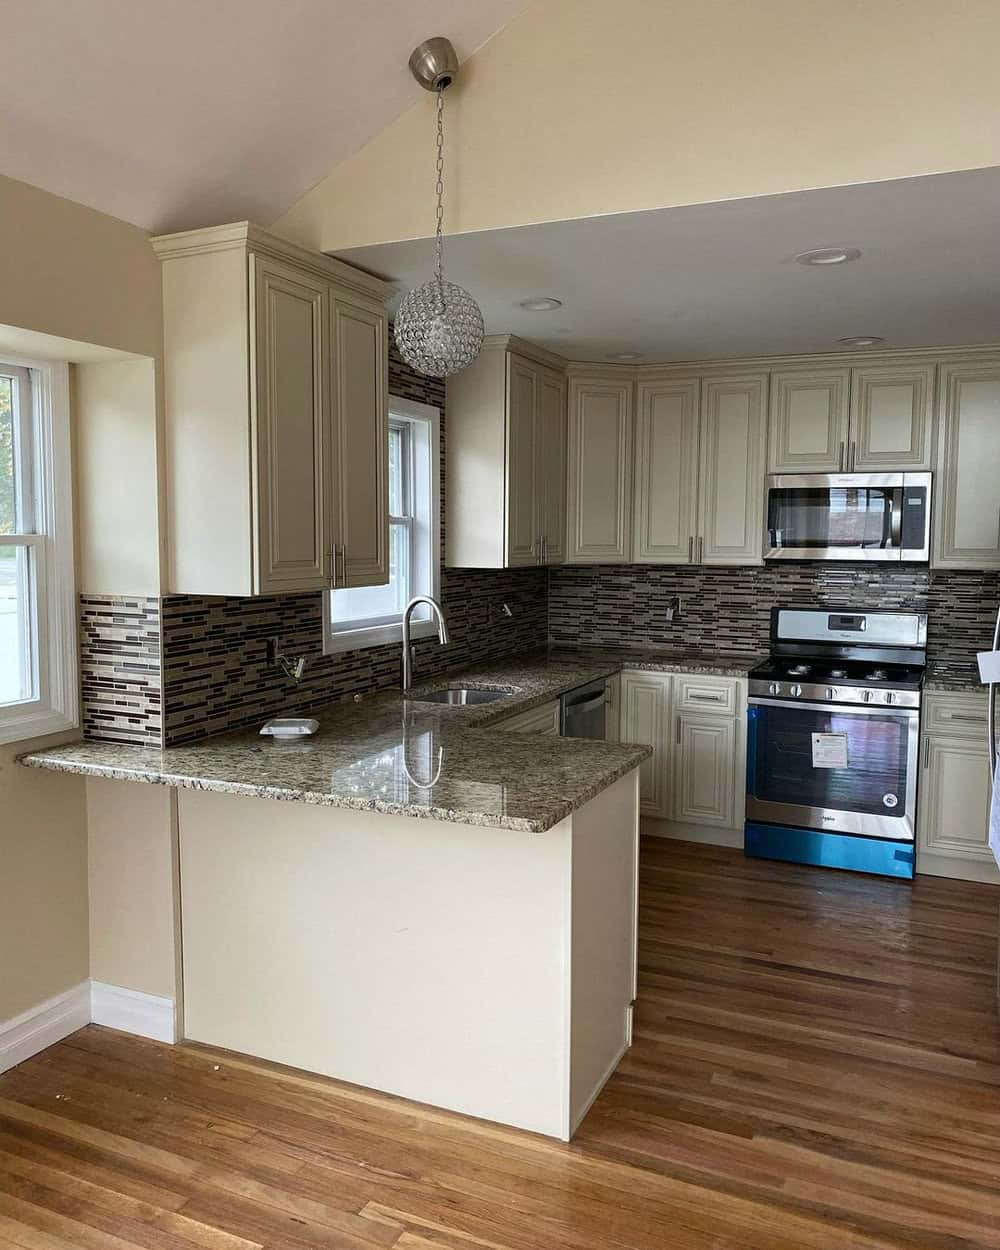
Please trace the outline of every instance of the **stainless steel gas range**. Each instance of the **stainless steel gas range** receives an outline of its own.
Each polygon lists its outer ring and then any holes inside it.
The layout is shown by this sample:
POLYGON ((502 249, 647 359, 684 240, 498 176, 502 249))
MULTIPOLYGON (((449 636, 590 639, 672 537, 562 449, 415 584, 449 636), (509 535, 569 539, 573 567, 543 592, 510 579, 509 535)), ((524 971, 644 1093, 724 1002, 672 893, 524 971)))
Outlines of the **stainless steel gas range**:
POLYGON ((905 877, 913 877, 917 795, 921 688, 926 659, 926 614, 785 607, 772 610, 772 655, 749 674, 747 795, 745 839, 746 855, 905 877))

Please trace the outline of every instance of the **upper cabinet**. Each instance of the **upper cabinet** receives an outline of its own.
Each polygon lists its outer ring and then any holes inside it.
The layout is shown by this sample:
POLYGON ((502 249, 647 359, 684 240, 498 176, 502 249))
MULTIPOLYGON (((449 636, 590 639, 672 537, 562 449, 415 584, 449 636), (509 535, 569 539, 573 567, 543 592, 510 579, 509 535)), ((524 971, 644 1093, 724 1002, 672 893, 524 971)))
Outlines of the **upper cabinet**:
POLYGON ((447 381, 446 562, 450 567, 496 568, 528 566, 562 562, 565 542, 566 386, 557 358, 508 336, 490 336, 475 363, 447 381))
POLYGON ((852 368, 781 368, 771 373, 768 468, 771 473, 819 473, 924 470, 931 468, 934 365, 920 359, 891 361, 852 368))
POLYGON ((1000 358, 1000 354, 941 365, 938 400, 941 425, 936 460, 934 544, 932 562, 936 568, 1000 568, 1000 358))
POLYGON ((699 527, 696 558, 700 563, 724 565, 760 564, 763 560, 764 488, 766 453, 766 410, 769 376, 765 373, 736 373, 707 376, 702 383, 699 527))
POLYGON ((629 561, 631 554, 630 512, 632 479, 633 370, 583 369, 572 373, 569 380, 569 405, 566 562, 574 563, 612 563, 629 561))
POLYGON ((771 374, 768 469, 773 473, 821 472, 834 473, 844 471, 848 444, 850 369, 789 369, 776 370, 771 374))
POLYGON ((383 284, 341 263, 279 240, 245 223, 155 238, 153 245, 163 264, 165 437, 169 592, 243 596, 384 584, 388 579, 387 430, 387 347, 383 284))
POLYGON ((636 426, 632 557, 636 562, 666 564, 691 563, 698 529, 698 500, 700 400, 701 384, 697 377, 643 380, 638 385, 636 426))

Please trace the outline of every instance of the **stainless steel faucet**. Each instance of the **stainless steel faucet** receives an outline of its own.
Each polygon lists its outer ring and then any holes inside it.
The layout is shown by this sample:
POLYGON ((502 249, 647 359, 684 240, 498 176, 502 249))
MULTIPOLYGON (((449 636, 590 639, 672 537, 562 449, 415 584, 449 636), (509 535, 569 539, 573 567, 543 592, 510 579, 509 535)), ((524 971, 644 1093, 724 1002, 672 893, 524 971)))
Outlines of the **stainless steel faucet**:
POLYGON ((410 639, 410 620, 413 610, 418 604, 425 603, 431 608, 432 614, 438 617, 438 637, 441 645, 446 645, 450 640, 447 627, 441 606, 436 599, 428 595, 419 595, 411 598, 404 611, 402 621, 402 688, 405 692, 412 687, 413 665, 413 651, 410 639))

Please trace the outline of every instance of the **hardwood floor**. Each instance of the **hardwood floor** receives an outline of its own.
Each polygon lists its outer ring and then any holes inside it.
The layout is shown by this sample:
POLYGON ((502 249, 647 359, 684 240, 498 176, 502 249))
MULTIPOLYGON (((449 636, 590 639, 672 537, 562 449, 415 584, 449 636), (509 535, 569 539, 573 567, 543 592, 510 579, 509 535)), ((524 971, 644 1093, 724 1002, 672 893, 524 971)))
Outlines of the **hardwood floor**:
POLYGON ((569 1146, 201 1047, 160 1045, 92 1026, 0 1077, 0 1250, 130 1249, 221 1250, 395 1247, 402 1250, 569 1249, 576 1250, 765 1250, 1000 1247, 1000 1038, 993 991, 1000 892, 993 887, 920 877, 914 885, 745 859, 731 850, 646 839, 643 845, 640 996, 635 1045, 569 1146))

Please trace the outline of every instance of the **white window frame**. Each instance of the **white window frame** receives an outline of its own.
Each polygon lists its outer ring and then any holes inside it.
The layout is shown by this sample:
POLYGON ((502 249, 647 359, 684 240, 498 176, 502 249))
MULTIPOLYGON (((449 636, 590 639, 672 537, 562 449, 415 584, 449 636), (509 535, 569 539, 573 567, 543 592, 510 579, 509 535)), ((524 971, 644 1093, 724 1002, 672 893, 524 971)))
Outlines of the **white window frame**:
MULTIPOLYGON (((390 424, 393 418, 411 423, 409 450, 412 467, 410 480, 414 485, 426 479, 427 539, 427 562, 419 572, 419 579, 429 586, 429 594, 438 599, 440 595, 441 537, 440 514, 440 410, 433 406, 391 395, 388 403, 390 424)), ((323 647, 325 655, 402 642, 401 616, 377 623, 358 622, 349 629, 335 628, 332 615, 332 596, 324 600, 323 625, 323 647)), ((429 610, 422 607, 415 610, 411 625, 411 637, 415 639, 437 635, 437 626, 430 618, 429 610)), ((413 546, 411 538, 411 568, 413 546)))
POLYGON ((0 352, 0 364, 26 370, 30 378, 31 411, 21 414, 22 423, 28 422, 27 455, 22 462, 21 490, 30 489, 31 498, 23 533, 0 536, 0 546, 25 546, 31 550, 33 574, 28 606, 32 640, 37 653, 38 688, 33 700, 0 706, 0 743, 19 742, 79 727, 79 705, 68 365, 62 362, 42 361, 0 352))

